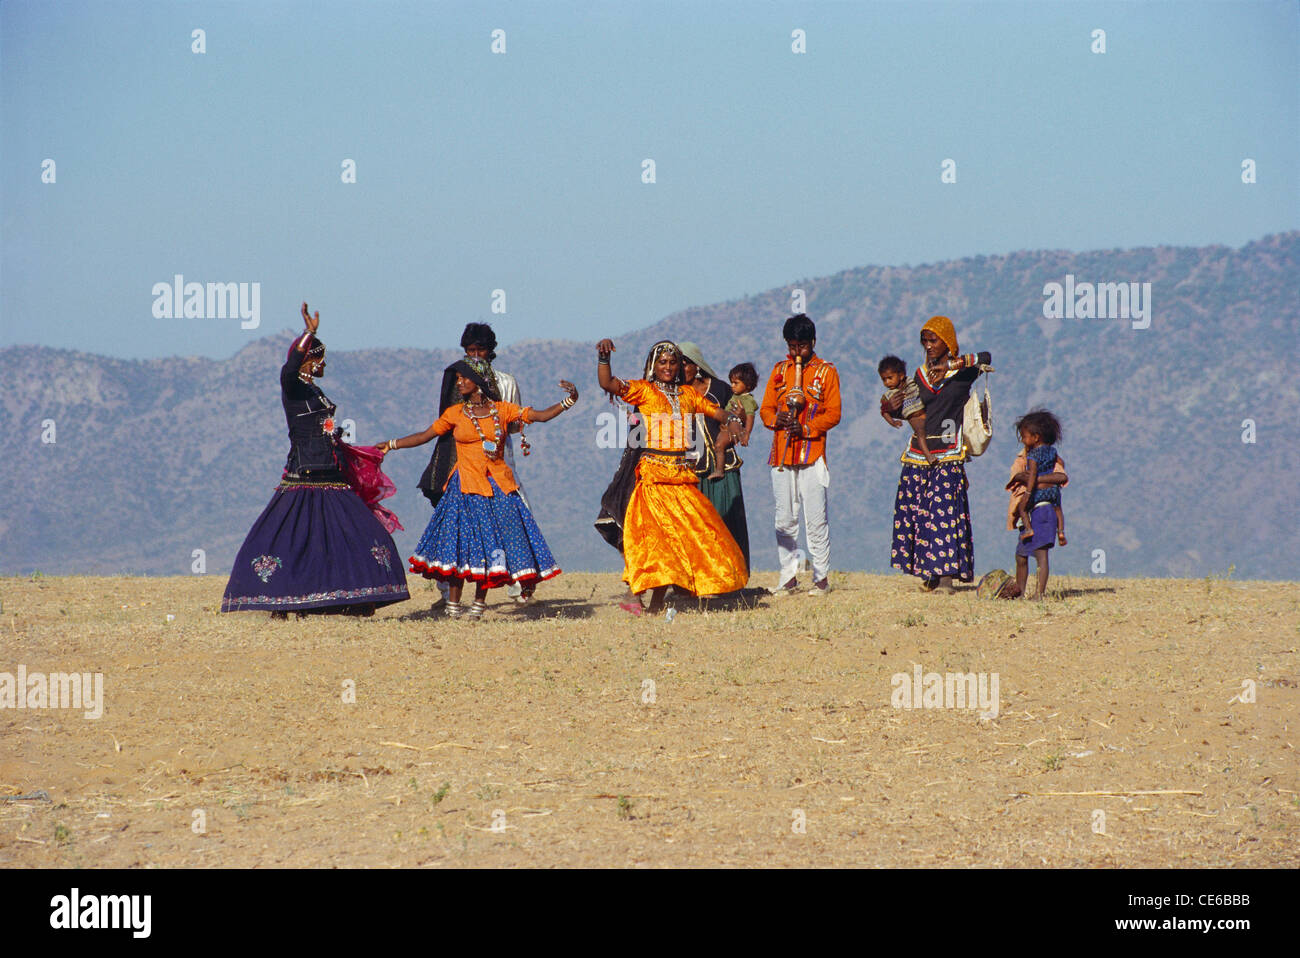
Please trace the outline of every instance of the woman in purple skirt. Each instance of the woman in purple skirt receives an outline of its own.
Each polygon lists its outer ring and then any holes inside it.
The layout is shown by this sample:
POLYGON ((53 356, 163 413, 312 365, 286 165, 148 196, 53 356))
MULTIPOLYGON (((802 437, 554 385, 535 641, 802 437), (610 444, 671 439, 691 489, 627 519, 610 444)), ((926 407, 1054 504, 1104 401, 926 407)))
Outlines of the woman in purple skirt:
POLYGON ((571 382, 559 382, 569 396, 542 411, 501 401, 487 365, 468 358, 451 365, 460 402, 450 405, 428 429, 380 445, 382 452, 422 445, 439 436, 451 433, 456 443, 456 462, 425 531, 409 560, 412 573, 448 581, 447 617, 480 620, 485 610, 488 589, 514 582, 526 587, 561 573, 526 503, 518 493, 518 484, 502 453, 510 425, 549 421, 575 404, 579 395, 571 382), (460 605, 465 581, 476 583, 474 604, 467 611, 460 605))
MULTIPOLYGON (((376 607, 409 599, 404 570, 389 530, 399 527, 391 513, 376 504, 368 505, 358 493, 358 471, 369 468, 352 448, 341 443, 341 429, 335 428, 335 407, 314 381, 325 373, 325 346, 315 337, 320 314, 309 314, 306 303, 301 307, 307 330, 293 342, 279 376, 291 447, 280 485, 248 534, 238 554, 223 600, 222 611, 267 610, 282 618, 290 611, 370 615, 376 607)), ((369 466, 371 476, 385 477, 369 466)))
MULTIPOLYGON (((921 578, 922 591, 953 593, 953 578, 969 583, 974 577, 974 553, 964 465, 970 454, 962 434, 963 410, 980 367, 991 363, 990 352, 960 355, 954 326, 947 317, 934 316, 923 325, 920 338, 927 360, 914 375, 924 407, 928 450, 922 450, 915 436, 903 456, 894 514, 891 566, 921 578)), ((901 407, 901 392, 890 410, 896 413, 901 407)))

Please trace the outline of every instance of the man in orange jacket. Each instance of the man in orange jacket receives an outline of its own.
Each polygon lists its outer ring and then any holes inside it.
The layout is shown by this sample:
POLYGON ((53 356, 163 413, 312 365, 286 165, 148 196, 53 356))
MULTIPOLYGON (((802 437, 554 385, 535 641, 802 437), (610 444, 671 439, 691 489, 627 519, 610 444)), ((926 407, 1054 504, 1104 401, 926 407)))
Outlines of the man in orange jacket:
POLYGON ((760 413, 763 423, 775 432, 769 461, 776 507, 775 525, 780 569, 778 585, 772 594, 787 595, 798 591, 799 552, 796 547, 800 514, 804 520, 806 540, 813 567, 813 582, 808 594, 823 597, 828 591, 830 541, 827 511, 829 472, 826 460, 827 432, 841 421, 839 379, 835 367, 814 353, 816 326, 806 314, 798 314, 787 319, 782 332, 788 348, 788 358, 776 364, 767 383, 760 413), (801 369, 801 378, 796 381, 796 371, 801 369))

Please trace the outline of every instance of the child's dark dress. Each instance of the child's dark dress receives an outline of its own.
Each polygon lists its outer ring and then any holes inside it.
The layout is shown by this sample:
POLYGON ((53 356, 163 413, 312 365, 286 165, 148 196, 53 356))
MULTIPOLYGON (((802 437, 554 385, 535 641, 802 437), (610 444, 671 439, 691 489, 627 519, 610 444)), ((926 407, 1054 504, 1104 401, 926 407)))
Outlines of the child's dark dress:
MULTIPOLYGON (((1054 547, 1058 526, 1055 506, 1061 505, 1060 488, 1056 485, 1037 485, 1031 497, 1030 519, 1033 535, 1031 539, 1021 541, 1016 550, 1017 556, 1029 556, 1039 549, 1049 549, 1054 547)), ((1046 475, 1054 470, 1058 454, 1054 445, 1041 445, 1027 452, 1027 459, 1037 464, 1038 475, 1046 475)))

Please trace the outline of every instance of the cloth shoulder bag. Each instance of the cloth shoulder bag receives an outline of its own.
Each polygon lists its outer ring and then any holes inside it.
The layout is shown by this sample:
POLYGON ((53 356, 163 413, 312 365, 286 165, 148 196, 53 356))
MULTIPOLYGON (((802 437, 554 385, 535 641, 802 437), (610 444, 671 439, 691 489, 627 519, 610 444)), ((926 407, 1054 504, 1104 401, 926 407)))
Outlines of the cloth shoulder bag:
POLYGON ((981 364, 980 369, 984 376, 984 394, 982 400, 977 396, 974 381, 963 414, 963 435, 968 451, 972 457, 981 455, 986 449, 992 437, 991 406, 991 399, 988 386, 989 379, 988 374, 993 371, 993 367, 981 364))

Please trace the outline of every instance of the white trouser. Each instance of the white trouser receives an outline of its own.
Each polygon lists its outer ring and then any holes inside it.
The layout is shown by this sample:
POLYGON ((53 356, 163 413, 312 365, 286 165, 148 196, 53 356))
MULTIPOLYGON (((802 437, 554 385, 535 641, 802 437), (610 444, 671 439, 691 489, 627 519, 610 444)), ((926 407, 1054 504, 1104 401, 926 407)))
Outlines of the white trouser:
POLYGON ((809 465, 771 469, 773 490, 775 499, 775 521, 778 556, 781 569, 779 586, 796 577, 803 554, 797 548, 797 536, 801 513, 804 521, 808 549, 812 562, 814 579, 819 582, 827 577, 829 569, 830 540, 828 524, 828 501, 829 471, 823 456, 809 465))

